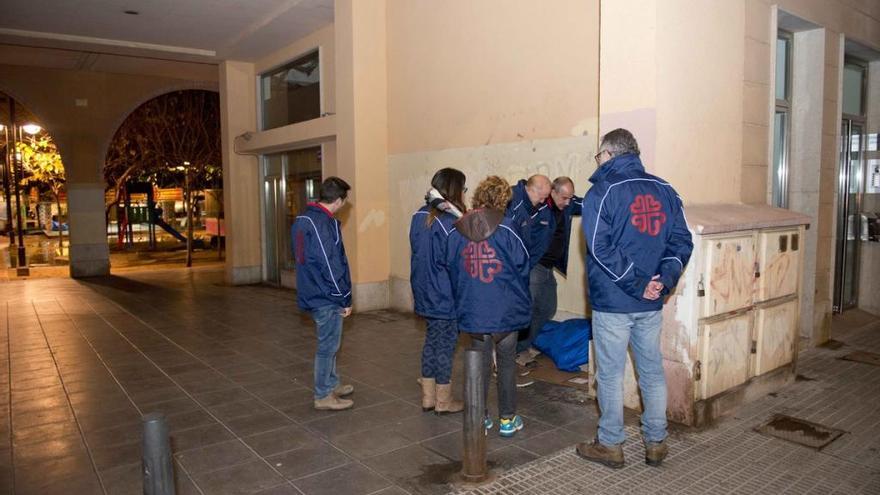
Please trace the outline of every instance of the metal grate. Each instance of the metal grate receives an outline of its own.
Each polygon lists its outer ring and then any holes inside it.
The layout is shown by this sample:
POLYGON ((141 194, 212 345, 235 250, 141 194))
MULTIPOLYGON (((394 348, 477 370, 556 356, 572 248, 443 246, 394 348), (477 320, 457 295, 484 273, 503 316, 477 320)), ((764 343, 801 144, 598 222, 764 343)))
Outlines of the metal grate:
POLYGON ((854 351, 840 358, 840 359, 844 360, 851 361, 868 364, 876 366, 880 366, 880 354, 870 352, 862 351, 854 351))
POLYGON ((819 450, 825 447, 845 433, 844 431, 782 414, 775 414, 771 420, 754 429, 759 433, 819 450))

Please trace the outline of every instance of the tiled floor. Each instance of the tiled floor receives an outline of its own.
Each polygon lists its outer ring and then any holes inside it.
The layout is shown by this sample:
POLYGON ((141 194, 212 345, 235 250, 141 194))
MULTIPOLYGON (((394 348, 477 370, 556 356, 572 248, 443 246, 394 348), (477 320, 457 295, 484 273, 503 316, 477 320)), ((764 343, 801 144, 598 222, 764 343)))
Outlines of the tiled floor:
MULTIPOLYGON (((311 379, 314 342, 312 321, 297 314, 293 292, 265 287, 224 287, 220 271, 195 269, 150 272, 95 280, 45 279, 0 283, 0 370, 0 411, 0 493, 141 493, 141 414, 164 412, 170 425, 178 493, 355 494, 446 493, 448 474, 458 471, 461 452, 461 416, 440 417, 420 412, 417 378, 424 323, 407 314, 380 312, 360 314, 346 320, 343 347, 338 360, 341 375, 356 386, 354 410, 342 412, 319 412, 312 409, 311 379)), ((595 427, 595 407, 578 391, 540 383, 520 392, 520 408, 527 428, 513 440, 489 436, 489 462, 498 469, 511 469, 566 446, 595 427)), ((457 359, 455 378, 461 384, 461 359, 457 359)))
POLYGON ((584 461, 575 455, 571 444, 532 463, 505 472, 495 483, 475 492, 459 493, 508 494, 643 493, 648 494, 759 493, 824 494, 880 493, 880 367, 838 359, 856 349, 880 354, 880 318, 855 311, 835 318, 833 338, 844 345, 809 350, 800 356, 797 382, 741 408, 712 427, 701 432, 676 432, 670 440, 671 454, 661 468, 650 468, 641 461, 644 454, 635 425, 627 427, 629 440, 624 449, 628 463, 623 470, 613 470, 584 461), (847 431, 844 435, 819 451, 755 433, 754 429, 778 412, 847 431))

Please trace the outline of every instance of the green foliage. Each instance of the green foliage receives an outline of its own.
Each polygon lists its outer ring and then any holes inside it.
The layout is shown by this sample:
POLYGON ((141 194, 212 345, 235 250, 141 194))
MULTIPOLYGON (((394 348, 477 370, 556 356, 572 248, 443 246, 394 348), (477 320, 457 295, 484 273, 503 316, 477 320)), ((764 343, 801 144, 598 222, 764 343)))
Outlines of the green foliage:
POLYGON ((44 134, 18 142, 16 146, 17 152, 21 154, 21 161, 23 170, 22 185, 35 185, 42 190, 47 190, 57 197, 63 189, 66 181, 64 167, 56 146, 50 136, 44 134))

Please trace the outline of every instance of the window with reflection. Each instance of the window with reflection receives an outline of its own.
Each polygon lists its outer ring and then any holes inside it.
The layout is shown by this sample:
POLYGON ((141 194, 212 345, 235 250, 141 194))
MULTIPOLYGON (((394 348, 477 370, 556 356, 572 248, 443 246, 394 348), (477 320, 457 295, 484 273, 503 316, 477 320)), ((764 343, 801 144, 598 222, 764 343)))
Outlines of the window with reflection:
POLYGON ((320 117, 321 109, 320 98, 320 74, 319 51, 315 50, 282 67, 261 75, 262 129, 267 130, 320 117))
POLYGON ((791 66, 793 38, 790 32, 780 30, 777 35, 776 46, 775 89, 775 107, 773 137, 773 158, 771 184, 771 204, 777 207, 788 208, 789 155, 791 120, 791 66))

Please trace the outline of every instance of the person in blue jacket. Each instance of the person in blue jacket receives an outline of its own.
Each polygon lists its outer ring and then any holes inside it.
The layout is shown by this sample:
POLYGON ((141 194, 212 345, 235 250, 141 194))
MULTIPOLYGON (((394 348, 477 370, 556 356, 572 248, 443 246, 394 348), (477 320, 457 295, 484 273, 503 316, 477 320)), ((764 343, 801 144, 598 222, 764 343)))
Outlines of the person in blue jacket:
MULTIPOLYGON (((518 226, 525 244, 532 258, 538 246, 533 244, 531 233, 535 218, 538 212, 544 205, 551 192, 551 182, 545 175, 537 174, 526 179, 520 180, 511 189, 511 198, 505 210, 506 215, 511 218, 514 224, 518 226)), ((538 262, 535 258, 531 260, 532 267, 538 262)))
POLYGON ((458 338, 458 330, 449 275, 443 262, 449 235, 453 228, 453 223, 465 212, 464 199, 466 177, 461 171, 451 168, 444 168, 435 173, 431 181, 432 190, 426 198, 426 204, 413 214, 409 232, 411 251, 411 273, 410 278, 415 312, 426 319, 427 326, 421 359, 421 371, 422 405, 423 411, 434 410, 437 414, 461 412, 464 406, 462 402, 453 399, 451 380, 453 358, 458 338), (430 193, 439 194, 439 199, 430 193))
POLYGON ((296 265, 297 299, 299 308, 310 313, 315 322, 318 343, 315 357, 314 378, 314 408, 320 410, 343 410, 353 407, 353 400, 341 398, 355 392, 351 384, 340 384, 336 369, 336 357, 342 338, 342 319, 352 314, 350 272, 342 238, 340 222, 333 215, 345 205, 350 187, 342 178, 329 177, 320 184, 318 202, 308 204, 304 212, 297 216, 291 228, 291 244, 296 265))
POLYGON ((535 358, 540 352, 532 347, 532 343, 546 323, 555 315, 557 308, 557 284, 554 272, 554 267, 566 276, 568 259, 572 216, 581 216, 583 199, 574 194, 574 183, 569 177, 561 176, 552 181, 550 195, 534 214, 530 233, 532 244, 530 251, 532 266, 530 274, 530 291, 532 302, 532 316, 527 335, 521 335, 517 345, 517 363, 523 367, 535 362, 535 358))
MULTIPOLYGON (((450 277, 459 330, 470 334, 473 347, 483 352, 483 365, 484 383, 488 383, 493 349, 497 352, 498 384, 499 433, 503 436, 512 436, 523 427, 523 421, 516 413, 516 375, 515 352, 518 330, 528 325, 531 315, 528 283, 529 255, 518 228, 504 212, 510 198, 510 185, 500 177, 490 176, 480 183, 473 195, 472 203, 473 209, 456 222, 448 240, 445 261, 450 277)), ((484 424, 487 428, 493 425, 487 414, 484 424)), ((489 393, 486 386, 484 397, 489 393)))
POLYGON ((590 179, 593 184, 584 201, 583 225, 588 251, 587 259, 593 335, 597 364, 597 393, 600 411, 597 437, 590 443, 579 443, 575 450, 581 457, 618 469, 625 465, 621 446, 625 439, 623 415, 623 382, 628 344, 632 349, 644 409, 641 418, 646 463, 658 467, 668 453, 666 407, 667 393, 660 344, 663 299, 675 286, 690 257, 693 246, 681 199, 669 183, 646 172, 640 160, 638 142, 626 129, 616 129, 603 136, 596 159, 600 166, 590 179))

